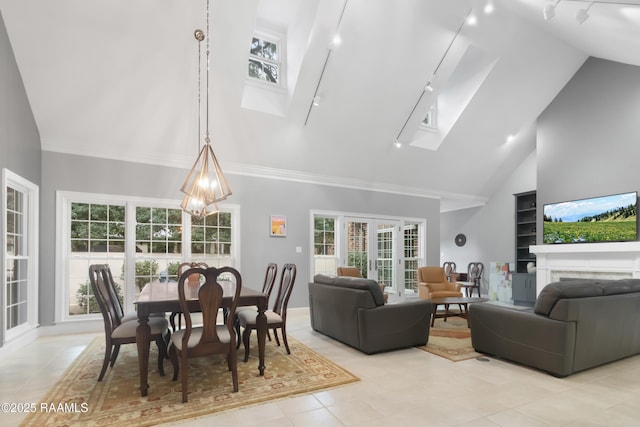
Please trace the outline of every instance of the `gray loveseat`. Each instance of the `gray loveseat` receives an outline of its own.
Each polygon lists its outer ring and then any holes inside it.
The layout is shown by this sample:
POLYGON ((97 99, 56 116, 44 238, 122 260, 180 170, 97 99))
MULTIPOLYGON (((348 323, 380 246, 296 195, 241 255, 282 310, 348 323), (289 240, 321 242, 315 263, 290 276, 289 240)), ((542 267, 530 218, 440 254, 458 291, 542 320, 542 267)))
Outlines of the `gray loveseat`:
POLYGON ((430 318, 432 307, 430 301, 418 299, 394 304, 385 304, 382 290, 376 281, 367 279, 348 277, 338 277, 326 275, 316 275, 313 282, 309 282, 309 303, 312 329, 333 338, 368 354, 414 346, 425 345, 428 341, 430 318))
POLYGON ((469 309, 472 343, 476 351, 493 355, 546 371, 560 377, 640 353, 640 278, 619 280, 569 280, 549 284, 540 292, 533 309, 519 310, 487 303, 470 305, 469 309))

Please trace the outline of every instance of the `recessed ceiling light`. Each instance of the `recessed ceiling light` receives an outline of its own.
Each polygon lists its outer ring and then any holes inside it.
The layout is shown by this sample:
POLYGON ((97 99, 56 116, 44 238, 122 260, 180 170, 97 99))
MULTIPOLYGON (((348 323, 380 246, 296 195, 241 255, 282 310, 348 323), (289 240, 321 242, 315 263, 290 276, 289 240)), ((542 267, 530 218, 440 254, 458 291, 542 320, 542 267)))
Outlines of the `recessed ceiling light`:
POLYGON ((339 34, 336 34, 332 39, 332 40, 328 48, 332 50, 338 47, 342 44, 342 39, 339 34))
POLYGON ((515 138, 515 135, 511 134, 507 136, 506 141, 508 143, 513 142, 515 138))
POLYGON ((477 17, 473 14, 471 14, 467 17, 466 22, 467 24, 473 26, 475 26, 477 23, 477 17))
POLYGON ((402 147, 402 144, 397 140, 399 139, 395 139, 393 144, 395 148, 399 148, 398 149, 402 147))
POLYGON ((483 9, 484 13, 488 15, 493 13, 495 8, 494 9, 494 5, 492 1, 488 1, 485 5, 483 9))

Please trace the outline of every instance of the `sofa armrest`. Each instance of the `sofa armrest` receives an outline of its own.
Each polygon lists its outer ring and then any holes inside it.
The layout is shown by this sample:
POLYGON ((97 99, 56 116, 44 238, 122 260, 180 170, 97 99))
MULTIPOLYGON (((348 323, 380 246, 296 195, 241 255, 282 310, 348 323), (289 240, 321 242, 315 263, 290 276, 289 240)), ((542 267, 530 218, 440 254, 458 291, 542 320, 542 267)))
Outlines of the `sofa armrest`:
POLYGON ((504 358, 549 372, 558 376, 566 376, 573 372, 576 334, 576 323, 554 320, 542 315, 535 314, 532 309, 513 309, 488 303, 479 303, 469 305, 469 318, 471 329, 472 344, 475 350, 504 358))
POLYGON ((368 354, 405 347, 424 345, 428 342, 429 329, 432 306, 431 302, 426 300, 417 300, 381 306, 371 309, 358 308, 358 325, 360 341, 360 349, 368 354))

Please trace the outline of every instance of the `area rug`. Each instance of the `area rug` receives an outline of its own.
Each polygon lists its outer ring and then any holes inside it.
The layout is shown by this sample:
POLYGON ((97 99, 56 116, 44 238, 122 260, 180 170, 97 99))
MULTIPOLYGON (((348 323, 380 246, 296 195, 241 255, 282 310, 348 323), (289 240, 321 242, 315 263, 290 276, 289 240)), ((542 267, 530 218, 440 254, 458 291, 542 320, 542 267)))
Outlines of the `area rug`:
MULTIPOLYGON (((253 342, 251 357, 247 363, 238 361, 239 392, 233 394, 231 376, 224 358, 219 355, 192 359, 189 365, 189 402, 182 404, 180 377, 176 382, 171 381, 173 371, 170 361, 164 360, 165 376, 160 376, 157 370, 157 349, 154 343, 151 347, 148 397, 140 397, 137 350, 135 345, 123 345, 114 368, 109 368, 102 382, 97 381, 104 353, 104 338, 96 338, 78 357, 37 406, 38 411, 29 415, 23 422, 22 426, 93 426, 122 425, 127 427, 156 425, 196 417, 294 395, 303 394, 359 381, 354 375, 295 340, 289 337, 291 355, 287 355, 285 349, 276 345, 273 341, 266 344, 265 360, 266 368, 264 377, 259 376, 257 366, 257 342, 253 342)), ((238 356, 242 356, 244 352, 241 346, 238 356)))
POLYGON ((416 347, 422 350, 445 358, 455 362, 483 356, 475 351, 471 344, 471 339, 470 330, 467 326, 466 319, 458 317, 448 317, 446 322, 441 318, 436 319, 434 325, 430 330, 428 342, 426 346, 422 346, 416 347))

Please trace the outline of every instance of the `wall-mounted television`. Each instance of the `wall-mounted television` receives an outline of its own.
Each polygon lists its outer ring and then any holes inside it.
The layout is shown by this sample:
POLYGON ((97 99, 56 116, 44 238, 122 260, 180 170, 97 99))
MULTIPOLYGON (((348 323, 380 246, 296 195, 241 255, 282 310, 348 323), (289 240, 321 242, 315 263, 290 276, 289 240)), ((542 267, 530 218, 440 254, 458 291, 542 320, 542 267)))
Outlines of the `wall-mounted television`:
POLYGON ((628 241, 637 240, 637 191, 619 194, 555 203, 545 204, 543 208, 543 240, 545 244, 628 241))

